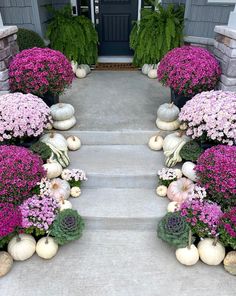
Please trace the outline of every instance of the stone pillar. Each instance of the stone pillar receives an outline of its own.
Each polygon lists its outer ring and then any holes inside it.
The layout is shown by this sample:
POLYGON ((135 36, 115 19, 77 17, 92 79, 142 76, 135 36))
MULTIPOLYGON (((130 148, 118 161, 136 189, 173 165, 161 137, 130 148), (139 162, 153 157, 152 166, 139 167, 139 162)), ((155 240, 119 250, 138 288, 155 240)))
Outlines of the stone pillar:
POLYGON ((9 92, 9 87, 8 70, 9 64, 12 58, 19 50, 18 46, 17 41, 16 42, 17 37, 16 33, 18 30, 17 26, 4 26, 0 27, 0 95, 9 92))
POLYGON ((215 29, 216 35, 214 45, 214 53, 216 57, 219 61, 221 65, 222 69, 222 73, 221 78, 219 85, 219 89, 231 91, 236 91, 236 29, 228 26, 216 26, 215 29))

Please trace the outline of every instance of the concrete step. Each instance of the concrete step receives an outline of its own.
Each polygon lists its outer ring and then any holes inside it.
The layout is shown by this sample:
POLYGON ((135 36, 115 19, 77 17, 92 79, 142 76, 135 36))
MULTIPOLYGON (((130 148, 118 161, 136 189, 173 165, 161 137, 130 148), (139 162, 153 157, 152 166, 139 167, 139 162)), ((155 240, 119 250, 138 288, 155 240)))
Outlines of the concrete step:
POLYGON ((93 131, 95 130, 88 131, 78 130, 77 128, 73 128, 68 131, 59 131, 61 133, 66 137, 71 135, 76 136, 80 138, 83 145, 143 145, 147 144, 151 136, 156 135, 160 133, 163 137, 172 132, 162 131, 158 129, 148 130, 133 130, 111 131, 93 131))
POLYGON ((93 145, 89 146, 85 145, 78 151, 70 153, 71 164, 70 168, 79 168, 85 170, 88 176, 88 181, 83 185, 87 188, 99 188, 103 187, 110 188, 155 188, 157 183, 157 171, 164 166, 164 157, 162 151, 152 151, 145 145, 93 145))
POLYGON ((101 229, 141 230, 156 230, 158 220, 166 213, 166 209, 168 202, 167 198, 158 197, 153 189, 125 189, 103 188, 98 189, 82 189, 82 195, 78 198, 70 199, 73 205, 73 208, 78 210, 85 220, 87 229, 101 229))

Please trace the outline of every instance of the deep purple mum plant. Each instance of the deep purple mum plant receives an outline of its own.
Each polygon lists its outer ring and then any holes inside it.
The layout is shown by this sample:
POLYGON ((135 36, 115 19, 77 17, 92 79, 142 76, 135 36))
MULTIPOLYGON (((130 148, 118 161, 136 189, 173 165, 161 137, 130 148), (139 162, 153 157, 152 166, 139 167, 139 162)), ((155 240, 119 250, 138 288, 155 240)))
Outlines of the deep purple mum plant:
POLYGON ((11 145, 12 146, 8 146, 2 145, 0 148, 0 202, 10 202, 16 204, 20 204, 25 199, 31 196, 31 191, 37 184, 46 174, 46 172, 43 168, 43 163, 41 159, 38 155, 34 154, 29 150, 25 148, 11 145))
POLYGON ((71 64, 67 59, 61 52, 47 48, 34 48, 24 50, 15 56, 10 65, 9 70, 10 84, 10 88, 12 92, 18 91, 24 93, 32 93, 41 96, 47 93, 52 94, 59 94, 63 92, 72 82, 74 76, 72 70, 71 64))
POLYGON ((158 79, 163 85, 168 86, 172 89, 179 94, 182 94, 188 97, 192 96, 203 91, 210 90, 214 89, 219 79, 221 72, 221 70, 218 62, 215 58, 210 52, 205 49, 199 47, 189 46, 184 46, 179 48, 175 48, 166 54, 163 59, 162 59, 158 68, 158 79))
POLYGON ((233 248, 234 249, 236 249, 236 207, 234 207, 226 211, 222 217, 221 222, 219 229, 220 233, 220 239, 225 246, 229 246, 233 248))

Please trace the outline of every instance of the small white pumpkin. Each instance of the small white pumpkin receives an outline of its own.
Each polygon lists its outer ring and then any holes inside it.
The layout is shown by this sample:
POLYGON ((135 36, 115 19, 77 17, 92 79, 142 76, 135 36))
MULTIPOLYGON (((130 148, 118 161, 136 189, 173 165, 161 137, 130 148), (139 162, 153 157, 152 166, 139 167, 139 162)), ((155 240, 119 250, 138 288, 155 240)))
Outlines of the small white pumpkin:
POLYGON ((63 180, 59 178, 56 178, 51 180, 51 189, 52 197, 56 199, 56 200, 60 202, 61 198, 68 199, 70 196, 70 187, 69 183, 65 180, 63 180))
POLYGON ((158 135, 154 136, 152 136, 149 141, 148 143, 148 147, 149 145, 150 149, 155 150, 157 151, 162 149, 163 147, 163 141, 164 141, 162 137, 158 135))
POLYGON ((167 187, 163 185, 161 185, 156 188, 156 193, 158 196, 165 197, 167 194, 167 187))
POLYGON ((168 188, 167 192, 167 196, 170 200, 175 201, 180 203, 187 199, 190 192, 192 192, 194 185, 192 181, 186 178, 181 178, 177 180, 172 182, 171 183, 168 188))
POLYGON ((193 244, 192 243, 190 247, 188 246, 184 248, 178 248, 176 251, 176 257, 179 262, 184 265, 189 266, 195 265, 199 260, 199 255, 197 247, 193 244))
POLYGON ((179 210, 180 206, 181 205, 177 202, 173 201, 171 202, 169 202, 167 206, 167 212, 174 212, 179 210))
POLYGON ((177 178, 178 179, 182 178, 183 175, 181 170, 179 169, 175 169, 175 171, 177 178))
POLYGON ((201 240, 198 245, 198 250, 200 257, 200 258, 205 264, 212 265, 218 265, 224 260, 225 256, 225 249, 223 245, 218 241, 215 240, 211 238, 206 238, 202 240, 201 240))
POLYGON ((151 79, 156 79, 157 77, 157 69, 150 69, 148 73, 148 77, 151 79))
POLYGON ((87 74, 86 75, 86 70, 81 68, 78 68, 76 71, 76 77, 80 79, 81 79, 85 78, 87 74))
POLYGON ((58 121, 66 120, 71 118, 74 115, 75 111, 74 107, 70 104, 66 103, 57 103, 59 104, 55 104, 50 107, 51 113, 53 120, 58 121))
POLYGON ((72 60, 71 63, 73 73, 75 74, 78 67, 78 63, 77 62, 72 60))
POLYGON ((58 249, 58 245, 52 237, 48 236, 40 239, 37 243, 36 248, 36 252, 38 255, 40 257, 44 259, 50 259, 54 257, 57 253, 58 249))
POLYGON ((157 111, 157 117, 162 121, 168 122, 172 122, 178 119, 179 113, 180 111, 178 107, 172 103, 165 103, 161 105, 160 105, 157 111))
POLYGON ((196 182, 197 181, 197 177, 196 173, 194 169, 195 168, 195 164, 193 162, 189 161, 185 162, 182 166, 182 172, 184 176, 188 178, 194 182, 196 182))
POLYGON ((61 211, 68 209, 72 209, 72 204, 69 200, 65 200, 63 197, 59 203, 60 208, 60 212, 61 211))
POLYGON ((169 122, 163 121, 158 118, 157 117, 156 123, 157 127, 162 130, 169 131, 173 131, 178 129, 180 125, 180 121, 178 119, 171 122, 169 122))
POLYGON ((36 242, 33 236, 28 234, 20 234, 18 235, 13 237, 10 241, 8 245, 8 252, 12 257, 14 260, 21 261, 27 260, 29 258, 35 253, 36 247, 36 242))
POLYGON ((75 198, 80 196, 81 195, 81 191, 80 187, 76 186, 72 187, 71 190, 70 195, 75 198))
POLYGON ((142 68, 142 73, 145 75, 147 75, 150 69, 151 69, 151 65, 147 64, 144 64, 142 68))
POLYGON ((67 146, 67 142, 64 136, 58 133, 52 132, 50 133, 44 134, 40 139, 40 141, 46 144, 48 144, 47 143, 52 145, 59 150, 67 151, 68 150, 67 146))
POLYGON ((91 70, 89 66, 90 65, 85 64, 81 64, 80 67, 81 68, 85 70, 87 75, 88 74, 92 71, 91 70))
POLYGON ((78 150, 81 146, 81 141, 78 137, 74 136, 70 136, 66 139, 67 141, 68 149, 72 151, 74 151, 78 150))
POLYGON ((58 130, 68 130, 73 127, 76 123, 76 119, 75 116, 72 116, 72 117, 66 120, 58 121, 54 121, 53 123, 53 127, 58 130))
POLYGON ((52 159, 48 159, 46 164, 43 165, 43 166, 47 173, 47 178, 51 179, 54 178, 59 177, 61 175, 62 171, 62 167, 57 161, 52 159))
POLYGON ((0 278, 6 275, 11 269, 13 265, 13 260, 12 256, 8 253, 4 251, 0 251, 0 278))

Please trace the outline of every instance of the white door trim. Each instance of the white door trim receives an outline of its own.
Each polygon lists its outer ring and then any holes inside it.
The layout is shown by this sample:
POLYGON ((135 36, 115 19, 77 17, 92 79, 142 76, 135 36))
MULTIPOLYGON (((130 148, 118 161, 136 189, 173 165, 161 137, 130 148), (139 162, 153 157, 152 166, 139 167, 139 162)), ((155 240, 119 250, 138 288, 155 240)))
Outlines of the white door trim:
POLYGON ((140 21, 141 17, 141 12, 142 4, 142 0, 138 0, 138 11, 137 20, 140 21))
POLYGON ((94 25, 95 25, 95 20, 94 5, 94 0, 90 0, 90 4, 91 16, 91 20, 94 25))

